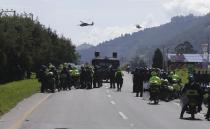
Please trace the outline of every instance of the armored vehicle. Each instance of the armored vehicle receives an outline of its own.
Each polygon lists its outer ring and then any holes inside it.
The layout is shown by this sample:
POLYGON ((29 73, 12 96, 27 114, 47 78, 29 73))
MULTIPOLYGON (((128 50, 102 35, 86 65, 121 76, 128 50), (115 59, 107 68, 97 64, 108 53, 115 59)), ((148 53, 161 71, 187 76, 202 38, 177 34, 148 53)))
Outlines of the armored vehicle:
POLYGON ((94 73, 98 75, 95 75, 103 82, 109 82, 110 80, 110 74, 111 70, 115 70, 115 71, 119 68, 120 64, 120 62, 117 58, 117 53, 115 52, 113 52, 113 56, 111 57, 102 57, 100 56, 100 52, 95 52, 95 57, 96 58, 92 59, 92 65, 94 68, 94 73))

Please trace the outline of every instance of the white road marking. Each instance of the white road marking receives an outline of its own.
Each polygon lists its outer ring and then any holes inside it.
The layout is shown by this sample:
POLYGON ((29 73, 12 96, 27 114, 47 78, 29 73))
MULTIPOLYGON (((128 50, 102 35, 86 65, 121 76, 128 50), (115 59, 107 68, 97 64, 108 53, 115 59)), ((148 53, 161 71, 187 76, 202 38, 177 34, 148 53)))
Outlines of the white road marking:
POLYGON ((106 90, 107 93, 109 93, 109 90, 106 90))
POLYGON ((112 104, 115 105, 116 104, 113 100, 109 102, 112 104))
POLYGON ((121 112, 118 112, 121 117, 125 120, 127 120, 129 118, 121 112))
POLYGON ((107 97, 111 98, 111 95, 109 94, 108 93, 107 97))
POLYGON ((46 96, 37 103, 34 105, 32 106, 34 107, 32 107, 26 111, 22 114, 21 115, 17 121, 15 121, 15 123, 11 125, 12 126, 8 129, 19 129, 22 124, 29 115, 39 106, 46 100, 47 100, 47 98, 52 94, 50 94, 46 96))

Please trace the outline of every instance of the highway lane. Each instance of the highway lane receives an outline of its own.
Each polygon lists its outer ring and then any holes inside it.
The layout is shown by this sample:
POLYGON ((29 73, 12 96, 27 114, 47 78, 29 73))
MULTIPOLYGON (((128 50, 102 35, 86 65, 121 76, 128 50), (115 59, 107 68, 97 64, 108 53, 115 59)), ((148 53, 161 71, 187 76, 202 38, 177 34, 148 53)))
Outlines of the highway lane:
POLYGON ((180 120, 179 117, 180 109, 179 105, 177 101, 169 102, 163 102, 161 101, 159 105, 152 105, 147 103, 149 102, 139 97, 135 97, 135 94, 131 93, 132 91, 132 79, 131 75, 125 74, 124 78, 124 82, 122 92, 117 92, 116 90, 110 89, 108 84, 104 84, 103 88, 99 88, 90 90, 77 90, 58 92, 53 94, 49 97, 32 112, 21 125, 20 129, 86 129, 188 129, 196 129, 200 128, 205 129, 210 129, 210 122, 204 120, 203 114, 197 114, 196 117, 199 120, 180 120))

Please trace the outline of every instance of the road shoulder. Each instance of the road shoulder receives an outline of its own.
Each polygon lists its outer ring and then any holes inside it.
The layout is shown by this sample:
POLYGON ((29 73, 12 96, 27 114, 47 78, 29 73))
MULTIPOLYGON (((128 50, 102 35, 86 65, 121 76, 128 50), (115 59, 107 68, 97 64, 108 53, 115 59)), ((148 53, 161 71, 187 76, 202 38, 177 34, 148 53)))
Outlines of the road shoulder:
POLYGON ((20 125, 21 125, 23 121, 27 120, 27 117, 43 102, 52 94, 46 94, 36 93, 30 97, 26 99, 25 99, 19 103, 9 112, 4 115, 0 118, 0 129, 18 129, 20 125))

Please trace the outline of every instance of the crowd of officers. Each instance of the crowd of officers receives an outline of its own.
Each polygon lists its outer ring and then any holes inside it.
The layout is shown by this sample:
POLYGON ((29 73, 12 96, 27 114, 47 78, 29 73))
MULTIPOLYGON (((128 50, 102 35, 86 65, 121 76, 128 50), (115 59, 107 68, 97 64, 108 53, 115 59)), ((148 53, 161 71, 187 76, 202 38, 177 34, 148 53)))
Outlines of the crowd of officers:
POLYGON ((194 70, 193 74, 195 81, 201 85, 201 86, 205 86, 209 84, 210 76, 207 71, 201 71, 203 72, 199 71, 196 73, 194 70))
POLYGON ((170 72, 165 72, 164 70, 158 69, 139 68, 137 68, 132 72, 133 76, 133 92, 137 94, 136 95, 138 98, 139 96, 142 97, 144 89, 143 87, 143 83, 152 83, 154 82, 158 84, 155 84, 161 86, 173 84, 175 83, 176 85, 177 83, 176 88, 174 84, 174 87, 173 87, 175 91, 180 91, 181 89, 181 79, 174 71, 170 72))
MULTIPOLYGON (((98 88, 102 86, 103 79, 101 76, 101 72, 95 68, 90 65, 86 64, 87 65, 78 66, 67 63, 62 64, 57 67, 56 67, 50 63, 47 66, 43 64, 37 74, 37 77, 41 83, 41 91, 42 93, 47 92, 52 92, 64 90, 70 90, 74 87, 76 89, 87 89, 98 88)), ((121 91, 121 90, 123 83, 123 74, 121 70, 119 69, 114 69, 110 68, 108 72, 109 73, 110 87, 111 88, 117 88, 117 91, 121 91), (116 87, 114 86, 117 85, 116 87)))
MULTIPOLYGON (((174 92, 169 92, 174 95, 172 96, 175 98, 180 98, 182 106, 182 109, 180 115, 180 119, 182 119, 185 112, 189 110, 189 103, 190 97, 196 96, 196 99, 198 108, 197 112, 200 112, 202 109, 202 104, 204 103, 208 108, 208 110, 205 116, 206 120, 210 120, 210 87, 208 86, 209 82, 209 76, 206 71, 205 73, 204 71, 202 75, 200 72, 189 74, 188 81, 189 79, 188 83, 183 86, 181 84, 181 77, 178 76, 174 71, 172 72, 165 72, 164 70, 156 69, 141 68, 137 68, 132 72, 133 76, 133 92, 136 93, 136 97, 142 97, 145 90, 143 86, 143 83, 148 83, 148 85, 150 85, 156 83, 156 85, 160 87, 160 91, 162 86, 166 85, 173 88, 170 90, 174 92), (186 100, 186 96, 187 98, 188 96, 187 101, 186 100), (177 94, 173 94, 176 93, 177 91, 177 94), (173 84, 175 83, 176 85, 173 84)), ((160 93, 159 97, 165 93, 160 93)))
MULTIPOLYGON (((133 92, 136 93, 136 97, 142 97, 145 90, 143 83, 154 84, 160 87, 160 92, 162 87, 168 87, 167 92, 170 92, 171 95, 167 94, 166 96, 165 91, 158 96, 161 98, 161 95, 169 97, 171 97, 167 99, 173 99, 180 98, 184 95, 187 95, 189 90, 195 90, 198 95, 198 103, 199 111, 203 110, 202 109, 202 104, 204 100, 204 94, 208 94, 205 100, 205 104, 208 105, 208 110, 206 115, 206 119, 210 119, 210 90, 206 91, 205 89, 209 82, 207 71, 202 75, 200 72, 189 75, 189 82, 185 86, 181 86, 181 78, 174 71, 170 72, 166 72, 160 69, 137 68, 132 71, 133 77, 133 92)), ((71 90, 73 86, 76 89, 87 89, 98 88, 102 86, 103 80, 100 75, 100 71, 96 68, 95 68, 90 65, 85 65, 80 67, 72 66, 71 64, 65 63, 60 65, 56 68, 55 66, 50 63, 48 66, 42 65, 38 73, 37 72, 37 77, 41 83, 41 92, 52 92, 64 90, 71 90)), ((108 72, 110 83, 110 88, 116 89, 120 92, 123 84, 123 72, 119 69, 114 69, 110 68, 108 72)), ((179 118, 183 118, 184 113, 187 109, 187 102, 182 106, 182 110, 179 118)))

